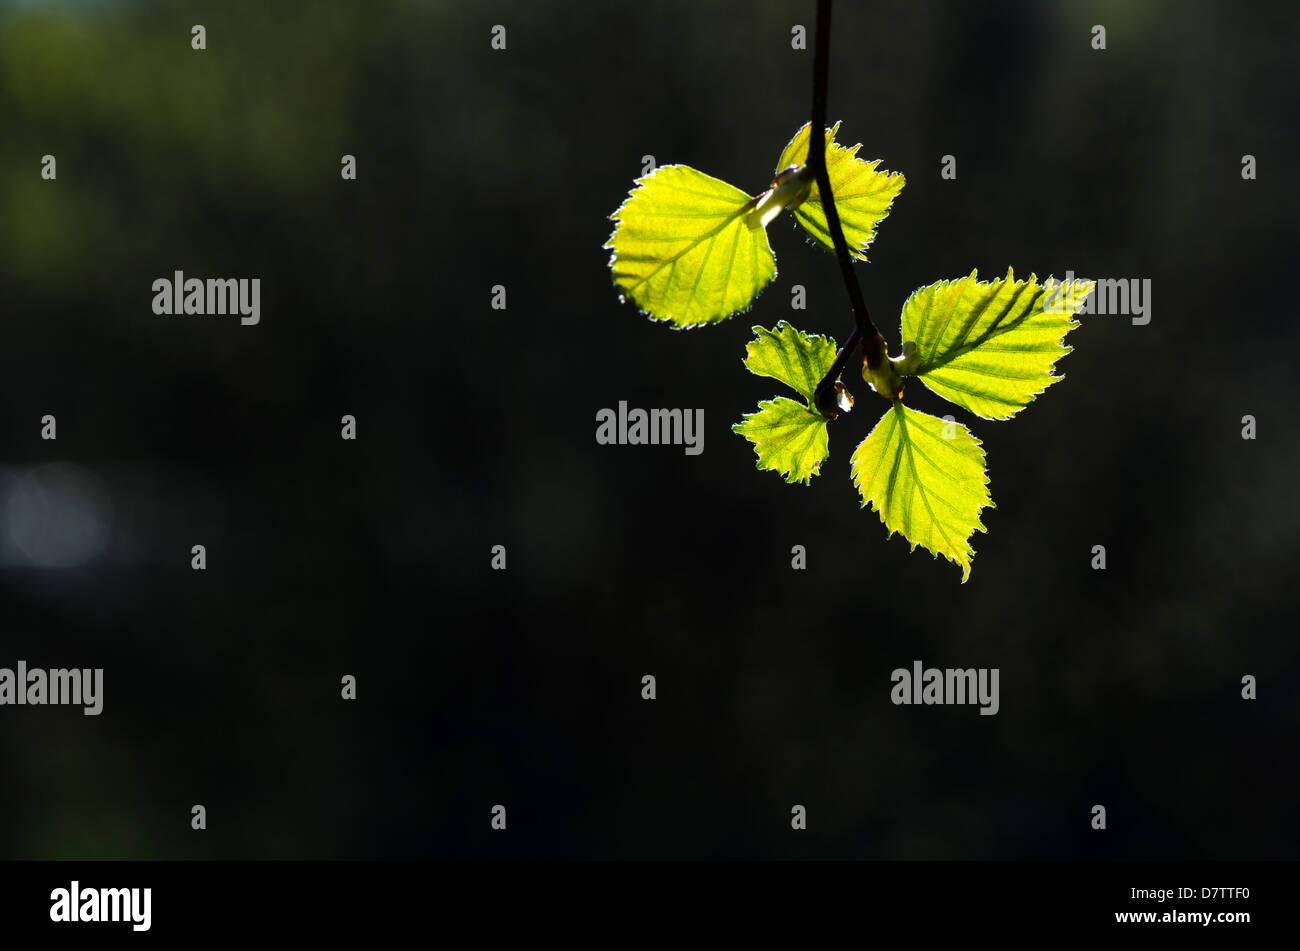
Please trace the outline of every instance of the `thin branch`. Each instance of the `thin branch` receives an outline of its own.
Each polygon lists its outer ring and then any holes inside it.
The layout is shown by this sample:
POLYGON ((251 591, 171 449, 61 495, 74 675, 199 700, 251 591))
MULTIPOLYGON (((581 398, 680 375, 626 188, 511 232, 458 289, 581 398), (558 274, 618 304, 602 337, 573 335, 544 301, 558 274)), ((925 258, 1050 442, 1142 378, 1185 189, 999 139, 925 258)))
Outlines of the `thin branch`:
POLYGON ((823 415, 834 418, 838 411, 835 398, 835 381, 860 342, 867 366, 873 370, 879 367, 885 358, 883 339, 872 321, 858 282, 835 203, 825 159, 825 140, 832 0, 818 0, 816 12, 813 97, 807 165, 815 174, 820 198, 855 320, 855 328, 831 369, 817 386, 814 397, 815 405, 823 415))

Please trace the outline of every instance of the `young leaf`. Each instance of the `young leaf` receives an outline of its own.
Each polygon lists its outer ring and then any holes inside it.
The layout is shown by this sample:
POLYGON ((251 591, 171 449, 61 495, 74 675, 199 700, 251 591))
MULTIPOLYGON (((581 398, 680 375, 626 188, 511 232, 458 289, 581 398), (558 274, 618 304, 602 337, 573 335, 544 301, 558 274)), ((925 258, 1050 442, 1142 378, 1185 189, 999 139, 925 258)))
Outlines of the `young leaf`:
MULTIPOLYGON (((839 122, 826 131, 826 167, 844 235, 852 257, 866 261, 866 250, 874 238, 877 223, 887 216, 892 202, 906 182, 903 174, 876 171, 879 160, 868 162, 856 157, 860 144, 847 149, 833 141, 839 122)), ((793 209, 794 216, 816 243, 833 253, 834 249, 818 188, 814 185, 808 198, 793 209)), ((810 124, 804 124, 785 148, 777 165, 778 172, 790 165, 802 165, 806 163, 810 137, 810 124)))
POLYGON ((752 329, 757 336, 747 344, 744 365, 755 375, 770 377, 784 383, 801 395, 811 404, 816 386, 834 363, 838 351, 835 342, 823 336, 805 334, 783 319, 773 331, 756 325, 752 329))
POLYGON ((962 425, 910 409, 896 400, 864 441, 856 448, 851 461, 853 479, 862 497, 864 507, 870 502, 891 534, 899 531, 911 544, 912 551, 919 545, 952 561, 963 570, 963 583, 969 578, 973 551, 969 541, 975 530, 986 531, 978 516, 983 507, 994 507, 988 491, 985 458, 980 442, 962 425))
POLYGON ((805 399, 804 403, 781 397, 760 403, 758 412, 748 414, 731 428, 753 443, 758 457, 757 468, 773 470, 783 475, 788 483, 809 483, 829 453, 827 421, 812 405, 817 384, 834 363, 837 352, 836 343, 822 336, 805 334, 782 320, 774 330, 753 326, 756 337, 747 346, 744 364, 755 375, 770 377, 788 385, 805 399))
POLYGON ((1053 374, 1056 361, 1073 349, 1063 345, 1064 336, 1079 323, 1071 318, 1082 308, 1095 283, 1073 280, 1068 288, 1049 278, 1046 285, 1039 285, 1033 274, 1028 281, 1016 281, 1010 268, 1005 278, 986 283, 977 280, 977 271, 957 281, 941 281, 913 292, 902 309, 902 340, 915 343, 915 353, 900 366, 900 372, 917 375, 933 392, 987 419, 1009 419, 1061 377, 1053 374))
POLYGON ((742 421, 732 426, 733 430, 753 443, 758 457, 756 468, 773 470, 783 475, 787 483, 803 482, 808 485, 829 453, 827 419, 806 405, 784 397, 778 397, 772 400, 760 402, 758 412, 746 414, 742 421))
POLYGON ((739 189, 685 165, 664 165, 639 180, 626 201, 610 217, 617 225, 604 247, 613 250, 609 261, 615 285, 653 319, 671 321, 680 328, 716 322, 748 307, 756 295, 776 276, 776 265, 764 228, 746 214, 752 207, 751 198, 739 189))

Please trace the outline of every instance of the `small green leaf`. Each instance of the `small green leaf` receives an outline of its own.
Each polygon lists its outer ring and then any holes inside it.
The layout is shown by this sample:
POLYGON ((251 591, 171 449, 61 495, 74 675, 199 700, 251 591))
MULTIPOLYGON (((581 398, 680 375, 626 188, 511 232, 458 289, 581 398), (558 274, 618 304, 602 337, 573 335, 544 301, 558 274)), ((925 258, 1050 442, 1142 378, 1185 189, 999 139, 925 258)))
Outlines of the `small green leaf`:
POLYGON ((732 430, 753 442, 758 458, 756 468, 773 470, 783 475, 787 483, 809 483, 829 453, 827 419, 805 405, 783 396, 760 403, 758 412, 746 414, 742 421, 734 425, 732 430))
MULTIPOLYGON (((906 183, 903 174, 877 171, 880 160, 868 162, 855 156, 861 144, 846 149, 833 141, 840 122, 826 131, 826 166, 844 236, 852 257, 866 261, 866 250, 874 239, 876 225, 888 215, 893 200, 906 183)), ((834 250, 818 188, 814 184, 808 198, 793 209, 794 216, 817 244, 829 251, 834 250)), ((778 172, 790 165, 806 164, 810 138, 810 124, 804 124, 785 148, 777 165, 778 172)))
POLYGON ((802 403, 783 397, 760 403, 758 412, 748 414, 731 428, 754 443, 758 458, 757 468, 778 471, 790 483, 809 483, 829 453, 827 421, 813 406, 814 393, 817 385, 834 363, 837 353, 836 343, 823 336, 806 334, 782 320, 773 331, 754 325, 755 338, 747 345, 744 365, 755 375, 773 378, 788 385, 806 400, 802 403))
POLYGON ((994 507, 988 491, 985 456, 980 443, 965 426, 910 409, 897 400, 853 453, 851 463, 853 479, 862 497, 864 507, 870 502, 891 534, 899 532, 911 543, 911 551, 919 545, 952 561, 963 570, 963 583, 969 578, 973 551, 969 541, 975 530, 986 531, 978 516, 983 507, 994 507))
POLYGON ((836 343, 824 336, 804 334, 783 319, 773 331, 756 325, 752 328, 757 337, 747 345, 744 365, 755 375, 771 377, 789 386, 803 397, 811 407, 816 386, 834 363, 837 353, 836 343))
POLYGON ((930 390, 986 419, 1009 419, 1062 376, 1052 374, 1057 360, 1072 350, 1063 344, 1064 336, 1079 323, 1072 318, 1083 306, 1095 283, 1075 280, 1065 287, 1049 277, 1046 285, 1039 285, 1032 274, 1028 281, 1016 281, 1010 268, 1004 279, 985 283, 977 280, 977 271, 957 281, 941 281, 913 292, 902 309, 902 340, 915 343, 915 352, 907 357, 900 371, 918 376, 930 390))
POLYGON ((611 218, 617 225, 604 247, 613 250, 609 262, 616 287, 652 318, 688 327, 720 321, 749 307, 756 295, 776 276, 776 265, 764 228, 747 214, 754 205, 750 197, 739 189, 685 165, 664 165, 642 179, 611 218))

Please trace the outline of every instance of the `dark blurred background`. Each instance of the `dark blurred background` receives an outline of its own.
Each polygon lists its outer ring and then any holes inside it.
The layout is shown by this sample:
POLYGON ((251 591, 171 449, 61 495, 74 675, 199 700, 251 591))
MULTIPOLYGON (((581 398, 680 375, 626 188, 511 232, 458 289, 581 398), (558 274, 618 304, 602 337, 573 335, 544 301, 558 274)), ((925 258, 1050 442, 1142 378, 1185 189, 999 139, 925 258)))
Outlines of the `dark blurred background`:
MULTIPOLYGON (((831 457, 811 487, 784 485, 728 427, 780 387, 741 368, 751 325, 791 321, 842 340, 852 323, 835 263, 783 217, 769 229, 780 273, 749 314, 685 334, 650 322, 616 299, 601 244, 646 155, 691 165, 755 193, 766 186, 782 146, 808 117, 813 52, 791 50, 791 26, 813 27, 813 2, 232 3, 11 3, 0 7, 0 665, 104 667, 104 714, 57 707, 0 707, 0 856, 10 858, 635 857, 1070 858, 1296 857, 1297 728, 1294 573, 1300 568, 1295 294, 1300 6, 1233 2, 840 3, 835 15, 829 107, 844 140, 909 179, 859 273, 869 305, 896 350, 899 306, 914 288, 941 278, 1029 273, 1152 280, 1151 323, 1084 316, 1061 382, 1011 423, 964 420, 987 448, 993 498, 969 583, 860 509, 847 460, 885 406, 859 382, 857 409, 831 427, 831 457), (890 672, 913 662, 1001 669, 1001 711, 891 705, 890 672), (262 321, 153 316, 151 281, 180 269, 192 277, 260 277, 262 321), (595 445, 595 412, 622 400, 636 407, 704 407, 706 450, 595 445), (508 571, 489 570, 492 545, 508 546, 508 571), (508 832, 489 829, 494 803, 508 806, 508 832), (789 310, 794 283, 808 287, 808 311, 789 310), (341 415, 357 416, 358 441, 340 440, 341 415), (207 545, 208 570, 190 570, 191 545, 207 545), (790 570, 791 545, 807 546, 808 571, 790 570), (340 700, 340 677, 358 676, 358 700, 340 700), (808 807, 808 831, 790 831, 793 804, 808 807), (194 803, 207 806, 209 830, 190 831, 194 803), (341 155, 357 156, 358 180, 340 180, 341 155), (1241 155, 1257 156, 1258 181, 1241 180, 1241 155), (1258 677, 1259 700, 1240 699, 1242 675, 1258 677), (1092 804, 1108 807, 1108 830, 1090 829, 1092 804), (940 180, 942 155, 957 156, 958 180, 940 180), (41 155, 56 155, 58 180, 41 180, 41 155), (658 700, 639 699, 645 673, 658 677, 658 700), (58 441, 39 438, 43 415, 57 416, 58 441), (508 310, 489 308, 492 285, 506 285, 508 310), (1242 415, 1258 417, 1258 440, 1241 439, 1242 415), (207 27, 207 51, 189 47, 194 23, 207 27), (507 26, 507 50, 489 48, 493 25, 507 26), (1095 544, 1107 546, 1108 570, 1089 568, 1095 544), (1092 25, 1107 27, 1107 50, 1091 49, 1092 25)), ((941 415, 949 406, 915 385, 911 405, 941 415)))

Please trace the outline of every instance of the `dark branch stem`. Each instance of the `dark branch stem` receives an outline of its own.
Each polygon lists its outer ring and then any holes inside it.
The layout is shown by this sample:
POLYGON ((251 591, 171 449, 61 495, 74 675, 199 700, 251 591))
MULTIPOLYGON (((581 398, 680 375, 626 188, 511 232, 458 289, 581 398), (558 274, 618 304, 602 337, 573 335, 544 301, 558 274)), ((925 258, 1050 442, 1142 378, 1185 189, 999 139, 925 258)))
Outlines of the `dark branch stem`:
POLYGON ((816 388, 814 399, 816 407, 822 414, 832 418, 836 415, 835 382, 850 357, 860 343, 867 366, 875 370, 885 360, 883 339, 872 321, 858 282, 835 203, 825 159, 825 140, 832 0, 818 0, 816 11, 813 99, 807 165, 815 174, 819 195, 855 320, 855 328, 833 366, 816 388))
POLYGON ((828 387, 833 392, 835 381, 845 369, 849 358, 855 353, 862 338, 860 330, 855 327, 837 356, 835 362, 825 375, 823 379, 819 384, 815 394, 820 394, 822 387, 828 387))

